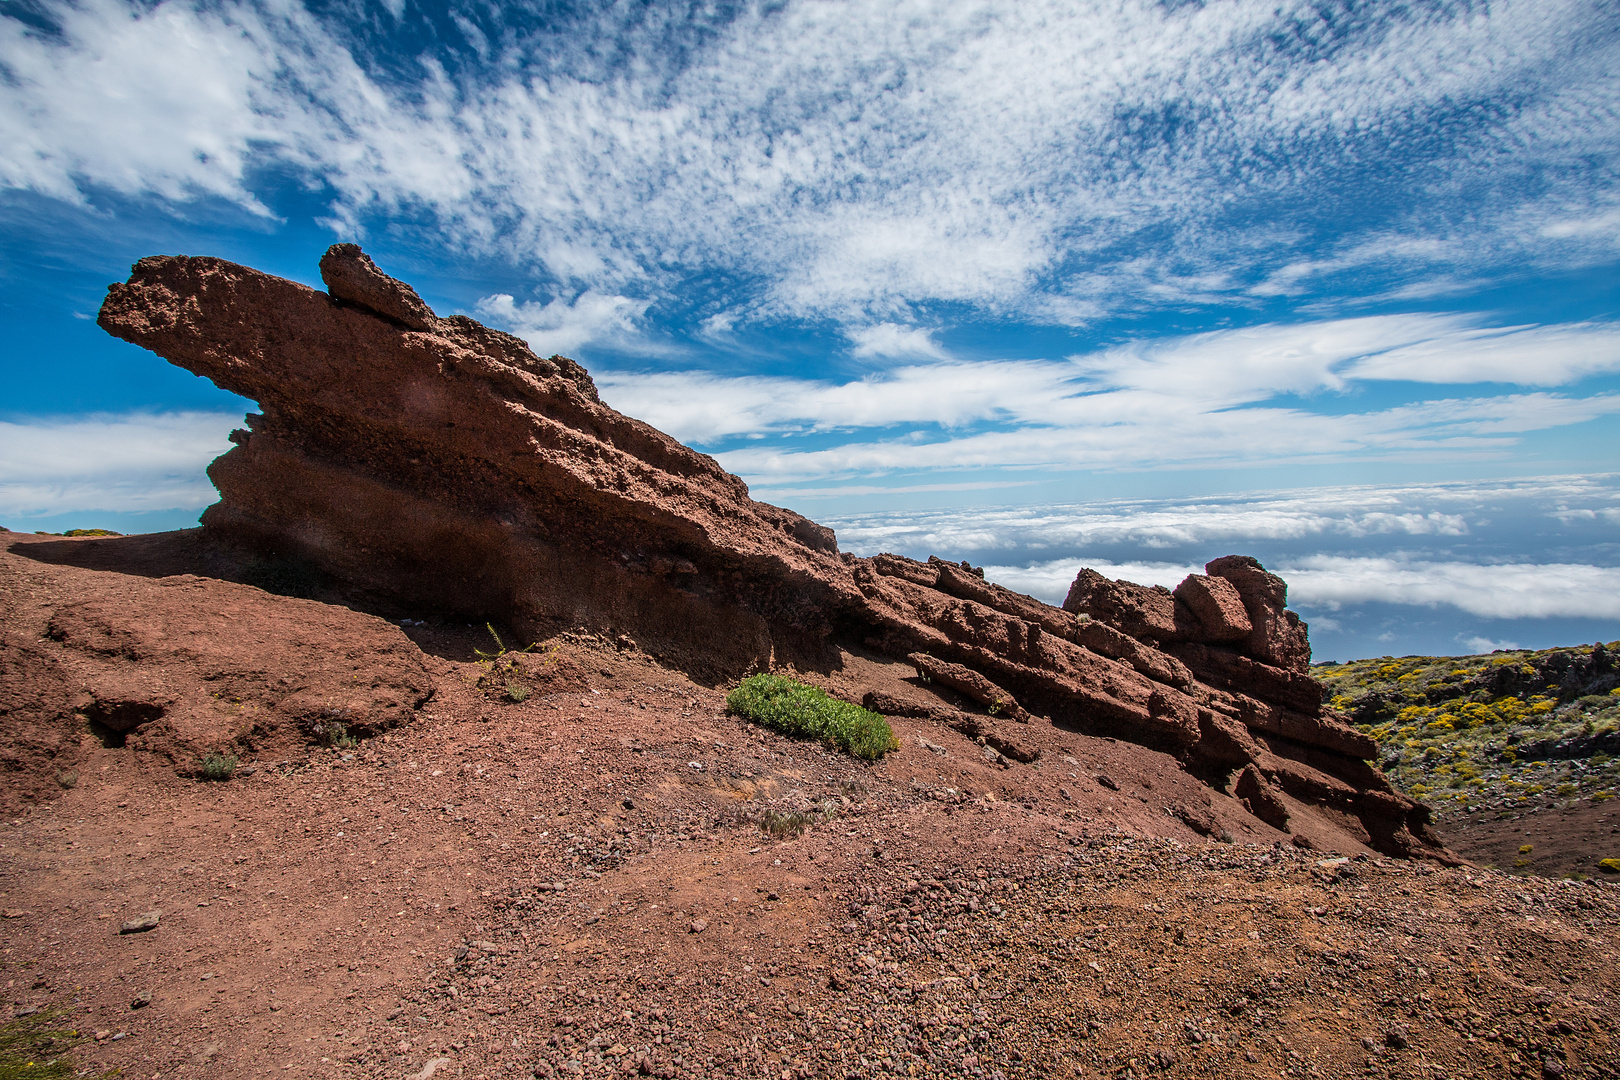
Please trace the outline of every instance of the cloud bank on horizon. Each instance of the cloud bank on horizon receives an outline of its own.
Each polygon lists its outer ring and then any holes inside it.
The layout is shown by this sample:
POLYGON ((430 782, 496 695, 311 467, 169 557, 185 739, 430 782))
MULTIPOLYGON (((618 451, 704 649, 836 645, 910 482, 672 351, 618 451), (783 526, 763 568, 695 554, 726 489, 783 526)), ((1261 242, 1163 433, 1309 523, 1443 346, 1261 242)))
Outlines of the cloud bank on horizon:
MULTIPOLYGON (((462 311, 588 363, 610 403, 712 453, 766 497, 840 524, 898 506, 931 508, 943 554, 955 554, 988 505, 1040 503, 1054 540, 1003 545, 1003 579, 1050 593, 1055 568, 1086 558, 1126 567, 1152 563, 1076 525, 1123 495, 1186 500, 1288 487, 1290 496, 1244 495, 1269 510, 1327 488, 1410 502, 1413 484, 1614 473, 1620 373, 1620 10, 1617 0, 1434 0, 1395 7, 1317 0, 1064 2, 488 5, 407 0, 41 1, 0 10, 0 174, 7 397, 0 401, 0 515, 46 525, 92 511, 141 526, 178 525, 210 497, 202 473, 244 404, 194 386, 88 324, 102 287, 142 254, 176 249, 221 255, 310 281, 322 246, 354 238, 444 312, 462 311)), ((1443 639, 1487 643, 1534 635, 1514 619, 1620 635, 1620 613, 1590 605, 1620 557, 1581 522, 1536 503, 1541 532, 1484 529, 1497 545, 1380 547, 1381 532, 1311 531, 1279 548, 1302 602, 1339 605, 1328 622, 1390 606, 1452 612, 1443 639), (1527 594, 1531 570, 1544 567, 1546 604, 1481 598, 1527 594)), ((1401 520, 1459 520, 1478 538, 1479 484, 1419 498, 1401 520)), ((1275 541, 1252 513, 1232 548, 1275 541)), ((1590 492, 1571 504, 1617 524, 1590 492)))

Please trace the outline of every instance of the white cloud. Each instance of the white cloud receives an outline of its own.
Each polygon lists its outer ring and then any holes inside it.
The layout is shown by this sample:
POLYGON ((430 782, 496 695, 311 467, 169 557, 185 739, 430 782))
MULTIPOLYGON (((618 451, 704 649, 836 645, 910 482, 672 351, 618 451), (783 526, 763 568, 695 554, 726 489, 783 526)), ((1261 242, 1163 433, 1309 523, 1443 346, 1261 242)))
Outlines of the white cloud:
POLYGON ((533 301, 516 303, 510 294, 497 294, 480 299, 476 308, 479 314, 525 339, 540 356, 572 353, 591 343, 641 344, 638 322, 648 306, 648 301, 588 291, 570 300, 557 297, 542 305, 533 301))
POLYGON ((861 555, 890 550, 917 557, 936 554, 952 559, 984 553, 986 578, 1054 604, 1061 603, 1078 570, 1087 566, 1113 578, 1172 588, 1211 557, 1267 551, 1265 565, 1288 581, 1290 605, 1303 611, 1317 630, 1341 629, 1368 603, 1429 608, 1494 619, 1578 618, 1620 620, 1620 567, 1587 560, 1605 554, 1603 543, 1583 547, 1573 533, 1548 532, 1565 507, 1606 507, 1616 501, 1615 478, 1570 476, 1403 486, 1325 488, 1275 493, 1244 493, 1194 500, 1160 500, 876 513, 829 519, 843 546, 861 555), (1553 535, 1572 557, 1561 561, 1510 554, 1543 548, 1553 535))
POLYGON ((1118 469, 1180 465, 1437 458, 1507 453, 1524 433, 1579 423, 1620 411, 1620 395, 1579 396, 1538 392, 1437 399, 1367 411, 1317 411, 1317 405, 1364 382, 1394 379, 1431 384, 1493 380, 1548 387, 1620 367, 1620 326, 1604 323, 1499 328, 1479 327, 1458 316, 1414 314, 1247 328, 1135 343, 1061 361, 952 361, 907 365, 843 384, 781 377, 724 378, 699 371, 642 375, 603 373, 615 406, 689 441, 706 442, 737 435, 839 430, 857 433, 850 441, 808 450, 780 441, 726 451, 722 462, 754 483, 781 484, 877 472, 1006 467, 1118 469), (905 429, 898 434, 872 432, 878 428, 905 429))
POLYGON ((1620 208, 1596 213, 1585 217, 1553 221, 1542 227, 1541 234, 1549 238, 1560 239, 1595 237, 1620 243, 1620 208))
POLYGON ((848 331, 848 336, 853 344, 852 353, 855 357, 865 359, 947 359, 946 353, 934 340, 930 331, 922 328, 906 327, 891 323, 880 324, 848 331))
POLYGON ((639 373, 600 371, 593 374, 612 406, 686 441, 702 443, 737 434, 874 429, 918 422, 949 429, 987 420, 1015 421, 1026 415, 1031 403, 1068 392, 1064 380, 1070 373, 1065 364, 1040 361, 978 363, 950 361, 926 366, 910 365, 894 368, 844 384, 784 377, 726 377, 695 371, 639 373))
POLYGON ((348 27, 328 26, 291 0, 128 6, 108 0, 44 0, 57 36, 0 18, 0 182, 70 199, 101 188, 174 200, 213 194, 259 210, 256 166, 290 166, 330 186, 343 221, 406 208, 435 216, 455 241, 543 263, 574 292, 622 293, 630 281, 674 283, 686 272, 720 270, 760 281, 760 313, 885 319, 929 299, 1071 321, 1090 311, 1243 294, 1249 281, 1280 292, 1341 272, 1561 265, 1613 257, 1620 51, 1604 7, 1575 0, 1503 0, 1490 6, 1385 7, 1369 19, 1326 20, 1308 0, 1175 4, 1136 0, 761 5, 707 21, 667 49, 673 21, 606 4, 567 35, 549 29, 489 36, 467 21, 462 35, 487 58, 455 67, 428 53, 417 76, 388 81, 389 63, 344 51, 348 27), (1373 236, 1333 208, 1365 200, 1369 171, 1389 204, 1412 207, 1400 221, 1369 214, 1373 236))
POLYGON ((1620 370, 1620 325, 1608 323, 1579 323, 1550 326, 1482 327, 1461 326, 1422 340, 1402 344, 1355 361, 1343 373, 1350 378, 1461 384, 1492 381, 1522 385, 1551 386, 1566 384, 1586 376, 1620 370))
POLYGON ((228 433, 243 423, 241 413, 184 413, 105 415, 61 420, 43 419, 21 422, 0 422, 0 512, 14 518, 82 510, 133 511, 200 508, 218 499, 204 472, 210 461, 229 449, 228 433))
POLYGON ((1223 410, 1188 408, 1158 410, 1159 400, 1122 393, 1092 396, 1075 407, 1076 418, 1064 427, 1030 426, 920 442, 904 440, 853 442, 826 449, 800 450, 774 446, 731 450, 715 455, 728 468, 753 482, 781 484, 845 476, 940 470, 1011 468, 1110 470, 1179 467, 1221 467, 1373 461, 1483 460, 1506 457, 1523 433, 1584 422, 1620 411, 1620 394, 1580 398, 1532 394, 1435 401, 1360 414, 1326 415, 1295 408, 1259 407, 1223 410))
MULTIPOLYGON (((940 554, 955 557, 974 552, 1026 552, 1038 562, 1042 552, 1154 551, 1190 548, 1207 552, 1204 559, 1254 546, 1312 549, 1389 540, 1404 542, 1424 537, 1443 543, 1469 537, 1495 511, 1519 521, 1564 520, 1574 511, 1602 506, 1616 497, 1604 477, 1538 477, 1523 480, 1305 489, 1279 492, 1243 492, 1192 499, 1123 500, 882 512, 828 519, 845 547, 862 555, 889 549, 915 555, 940 554)), ((1056 573, 1072 578, 1075 567, 1066 562, 1056 573)))
POLYGON ((1288 581, 1292 605, 1334 607, 1372 602, 1419 606, 1448 605, 1477 616, 1502 619, 1564 617, 1620 620, 1620 567, 1532 562, 1490 564, 1318 555, 1273 568, 1288 581))
POLYGON ((1189 574, 1202 574, 1202 566, 1137 561, 1119 562, 1070 558, 1021 567, 988 565, 984 567, 986 579, 1052 604, 1061 604, 1080 569, 1084 567, 1092 569, 1111 579, 1129 581, 1144 585, 1160 585, 1173 589, 1189 574))
POLYGON ((1499 641, 1483 636, 1472 636, 1460 639, 1472 654, 1484 654, 1500 650, 1516 650, 1520 648, 1517 642, 1507 640, 1499 641))
MULTIPOLYGON (((900 365, 844 384, 779 376, 726 377, 699 371, 640 373, 598 370, 597 380, 614 406, 689 442, 704 444, 735 436, 837 431, 854 434, 848 441, 808 450, 782 440, 723 452, 725 465, 757 483, 784 484, 873 472, 997 467, 1134 468, 1210 462, 1222 465, 1505 454, 1523 433, 1578 423, 1620 411, 1620 396, 1577 396, 1539 392, 1428 400, 1378 410, 1317 412, 1317 406, 1362 382, 1395 378, 1430 384, 1495 379, 1545 387, 1620 368, 1620 326, 1594 323, 1482 329, 1454 316, 1416 314, 1249 328, 1137 343, 1065 360, 944 361, 900 365)), ((603 306, 600 317, 613 333, 628 327, 624 307, 603 306)), ((554 303, 533 311, 553 320, 588 317, 554 303)), ((482 309, 517 325, 509 297, 482 309)))

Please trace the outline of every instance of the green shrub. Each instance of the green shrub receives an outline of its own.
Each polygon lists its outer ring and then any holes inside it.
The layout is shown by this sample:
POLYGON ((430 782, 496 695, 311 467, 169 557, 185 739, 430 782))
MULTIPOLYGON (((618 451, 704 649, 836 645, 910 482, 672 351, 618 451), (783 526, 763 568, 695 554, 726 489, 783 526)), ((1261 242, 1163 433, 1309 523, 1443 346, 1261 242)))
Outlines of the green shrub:
POLYGON ((505 686, 505 695, 512 703, 520 703, 526 700, 530 695, 531 691, 529 687, 517 682, 508 682, 505 686))
POLYGON ((227 781, 233 776, 239 763, 237 755, 210 753, 203 756, 199 770, 200 778, 210 781, 227 781))
POLYGON ((1620 873, 1620 859, 1612 858, 1606 858, 1599 861, 1598 865, 1600 869, 1607 873, 1620 873))
POLYGON ((850 703, 833 698, 820 689, 783 676, 759 673, 746 679, 727 696, 727 706, 733 712, 755 723, 792 736, 818 739, 860 758, 876 759, 899 745, 887 721, 880 715, 850 703))

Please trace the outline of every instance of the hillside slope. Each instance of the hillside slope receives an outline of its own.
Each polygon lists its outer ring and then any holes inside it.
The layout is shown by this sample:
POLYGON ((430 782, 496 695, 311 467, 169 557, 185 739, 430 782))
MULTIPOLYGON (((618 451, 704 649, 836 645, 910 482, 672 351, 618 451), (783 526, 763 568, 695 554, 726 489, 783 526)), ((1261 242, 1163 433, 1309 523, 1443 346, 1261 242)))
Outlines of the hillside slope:
POLYGON ((1620 789, 1620 641, 1536 651, 1506 651, 1466 657, 1389 657, 1315 665, 1311 672, 1326 685, 1331 701, 1378 743, 1380 768, 1401 790, 1432 805, 1442 832, 1458 852, 1490 864, 1545 873, 1599 873, 1602 859, 1620 857, 1610 800, 1620 789), (1543 829, 1488 827, 1496 823, 1524 824, 1531 818, 1558 822, 1543 829), (1549 852, 1543 840, 1554 841, 1558 853, 1549 852))

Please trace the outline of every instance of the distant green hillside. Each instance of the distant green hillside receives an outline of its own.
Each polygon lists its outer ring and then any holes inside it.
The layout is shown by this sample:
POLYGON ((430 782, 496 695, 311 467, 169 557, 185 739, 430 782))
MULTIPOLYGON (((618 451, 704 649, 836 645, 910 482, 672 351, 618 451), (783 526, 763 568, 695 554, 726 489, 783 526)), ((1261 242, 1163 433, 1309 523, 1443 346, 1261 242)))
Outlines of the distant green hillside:
POLYGON ((1449 804, 1485 809, 1588 798, 1606 800, 1620 789, 1620 641, 1609 644, 1459 657, 1389 657, 1313 666, 1312 673, 1327 686, 1332 703, 1378 741, 1381 767, 1398 787, 1442 810, 1449 804))

